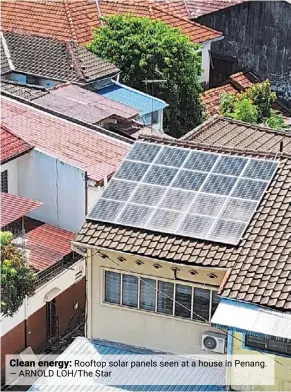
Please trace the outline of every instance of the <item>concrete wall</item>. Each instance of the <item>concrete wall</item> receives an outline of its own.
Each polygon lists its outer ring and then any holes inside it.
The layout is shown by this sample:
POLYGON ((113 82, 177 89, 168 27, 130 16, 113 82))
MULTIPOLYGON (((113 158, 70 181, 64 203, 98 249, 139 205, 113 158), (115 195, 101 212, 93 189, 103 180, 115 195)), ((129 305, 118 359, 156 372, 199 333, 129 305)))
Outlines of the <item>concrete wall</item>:
POLYGON ((291 104, 291 4, 286 1, 250 1, 203 16, 197 19, 198 22, 223 32, 225 38, 212 44, 212 51, 224 56, 234 56, 237 60, 236 65, 236 69, 232 69, 232 73, 247 68, 262 79, 269 79, 273 87, 280 97, 291 104))
POLYGON ((202 46, 202 55, 201 59, 202 69, 202 73, 200 77, 200 82, 204 84, 205 88, 206 87, 209 85, 210 71, 210 56, 211 44, 209 41, 202 46))
POLYGON ((5 164, 1 165, 1 172, 4 172, 6 169, 8 172, 8 193, 14 194, 16 195, 18 194, 17 175, 17 163, 20 158, 16 159, 15 159, 5 164))
MULTIPOLYGON (((286 356, 281 356, 266 352, 268 359, 272 357, 278 362, 274 362, 275 370, 275 385, 269 386, 257 386, 252 390, 265 391, 291 391, 291 379, 290 372, 286 368, 291 368, 291 358, 286 356), (283 366, 278 363, 279 362, 283 364, 283 366)), ((259 359, 255 358, 262 354, 250 349, 243 348, 245 338, 243 334, 238 332, 233 333, 232 346, 232 353, 238 355, 250 355, 254 357, 254 361, 259 359)), ((234 376, 230 373, 230 380, 233 390, 245 390, 245 387, 235 387, 235 380, 234 376)), ((252 368, 245 368, 245 376, 247 379, 247 371, 253 372, 255 370, 252 368)))
MULTIPOLYGON (((99 338, 126 344, 177 353, 197 354, 202 353, 201 346, 201 334, 206 331, 216 330, 205 323, 143 311, 104 303, 104 268, 120 271, 119 267, 110 260, 101 258, 92 248, 92 264, 88 259, 88 290, 87 294, 88 300, 88 319, 87 334, 89 338, 99 338)), ((111 259, 121 264, 123 268, 145 277, 157 277, 174 282, 174 273, 170 268, 177 265, 152 259, 136 257, 127 254, 112 252, 101 251, 107 253, 111 259), (154 267, 155 262, 163 266, 159 270, 154 267), (138 265, 134 262, 141 259, 145 264, 138 265), (117 258, 123 256, 126 260, 120 263, 117 258)), ((195 286, 210 287, 217 290, 226 271, 211 269, 199 269, 199 274, 194 276, 189 274, 190 266, 179 266, 180 270, 178 274, 181 279, 185 279, 195 286), (217 278, 211 279, 207 275, 215 270, 217 278)))
POLYGON ((34 149, 30 154, 26 154, 18 159, 17 167, 18 191, 18 195, 43 202, 43 205, 31 213, 30 217, 37 219, 61 228, 74 232, 78 232, 84 221, 85 214, 86 194, 85 173, 79 169, 64 163, 55 158, 34 149))

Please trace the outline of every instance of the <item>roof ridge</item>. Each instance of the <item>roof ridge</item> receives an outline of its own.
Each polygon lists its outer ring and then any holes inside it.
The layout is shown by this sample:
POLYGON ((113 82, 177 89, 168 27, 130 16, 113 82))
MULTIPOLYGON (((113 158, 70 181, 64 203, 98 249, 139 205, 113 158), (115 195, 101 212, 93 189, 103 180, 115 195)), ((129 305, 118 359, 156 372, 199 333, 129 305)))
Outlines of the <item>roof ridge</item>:
POLYGON ((140 140, 161 142, 168 145, 174 145, 178 147, 185 147, 194 148, 196 147, 209 150, 230 153, 236 153, 240 155, 244 155, 248 154, 257 156, 266 157, 266 156, 275 158, 279 157, 283 157, 291 159, 291 153, 269 151, 259 150, 245 149, 241 149, 233 147, 227 147, 219 145, 210 145, 206 143, 177 139, 170 139, 153 135, 143 135, 138 139, 140 140))
POLYGON ((72 16, 71 18, 70 8, 67 3, 67 0, 63 0, 64 8, 66 16, 68 21, 69 27, 71 34, 71 35, 75 41, 77 41, 77 37, 76 32, 74 26, 72 16))
POLYGON ((2 43, 3 48, 8 64, 11 71, 15 70, 15 68, 12 61, 8 45, 7 44, 3 31, 0 31, 0 36, 2 43))
POLYGON ((74 52, 75 48, 74 47, 74 42, 72 41, 68 41, 66 42, 65 43, 66 47, 71 57, 72 61, 72 63, 77 74, 78 78, 80 78, 80 80, 86 81, 86 79, 83 72, 78 59, 74 52))
POLYGON ((34 147, 31 143, 27 141, 23 138, 17 135, 12 131, 10 129, 5 123, 5 122, 2 121, 1 124, 1 130, 5 130, 4 131, 9 133, 13 136, 19 140, 23 141, 24 142, 29 146, 32 148, 34 147))
POLYGON ((187 19, 179 15, 176 15, 172 12, 168 10, 164 10, 161 5, 157 5, 155 2, 154 4, 152 7, 152 8, 156 8, 159 12, 162 12, 168 15, 170 15, 176 18, 176 19, 183 20, 183 21, 191 24, 209 31, 215 33, 219 34, 223 37, 223 33, 217 30, 215 30, 207 26, 201 24, 197 22, 190 20, 187 19))
POLYGON ((178 139, 183 140, 188 140, 190 136, 198 134, 203 131, 204 127, 206 127, 212 124, 213 124, 219 120, 221 116, 220 116, 217 114, 216 114, 209 118, 201 124, 196 127, 178 139))

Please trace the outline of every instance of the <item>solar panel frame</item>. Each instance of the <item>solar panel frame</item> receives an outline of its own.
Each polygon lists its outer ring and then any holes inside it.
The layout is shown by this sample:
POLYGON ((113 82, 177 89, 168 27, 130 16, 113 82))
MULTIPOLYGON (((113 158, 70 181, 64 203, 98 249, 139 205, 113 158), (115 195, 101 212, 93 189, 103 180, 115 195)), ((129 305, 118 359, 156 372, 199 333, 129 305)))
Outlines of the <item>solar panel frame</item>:
POLYGON ((137 141, 86 218, 90 219, 153 231, 162 232, 194 238, 237 245, 243 235, 276 171, 279 163, 275 160, 265 160, 257 158, 218 153, 176 146, 160 145, 142 141, 137 141), (226 195, 220 195, 214 186, 214 193, 205 191, 205 184, 210 181, 213 177, 232 184, 226 195), (191 190, 176 186, 181 174, 186 173, 190 176, 196 173, 197 178, 203 179, 191 190), (251 199, 240 197, 239 193, 241 184, 246 184, 249 180, 257 188, 253 193, 249 190, 243 194, 250 195, 251 199), (97 209, 104 201, 115 202, 112 214, 113 219, 105 219, 110 215, 107 210, 98 212, 97 209), (137 199, 138 191, 144 188, 157 191, 157 195, 148 201, 149 196, 145 191, 146 199, 141 196, 137 199), (114 194, 113 190, 107 189, 115 186, 117 181, 122 185, 121 194, 112 199, 105 196, 114 194), (211 213, 211 204, 209 204, 209 211, 207 211, 207 198, 212 199, 221 206, 211 213), (185 221, 193 219, 192 229, 185 230, 185 221), (265 177, 269 180, 245 177, 249 171, 253 176, 265 177), (176 221, 171 224, 167 215, 167 210, 169 216, 177 217, 176 221), (204 200, 204 210, 197 207, 199 201, 204 200), (194 229, 195 218, 197 227, 204 222, 206 226, 202 225, 200 230, 194 229), (134 216, 134 211, 142 211, 140 218, 134 216), (201 161, 194 170, 193 162, 197 162, 198 157, 201 161), (133 189, 132 194, 128 197, 126 189, 133 189), (171 194, 176 196, 176 200, 168 199, 171 194), (238 215, 236 219, 232 219, 232 213, 238 215), (244 214, 243 207, 245 205, 247 218, 244 214), (120 198, 124 198, 126 193, 126 199, 120 202, 120 198), (237 163, 231 167, 232 160, 237 163), (117 204, 120 209, 116 215, 117 204), (268 168, 263 170, 266 163, 268 168), (187 195, 183 200, 182 195, 187 195), (125 214, 130 213, 130 218, 125 214))

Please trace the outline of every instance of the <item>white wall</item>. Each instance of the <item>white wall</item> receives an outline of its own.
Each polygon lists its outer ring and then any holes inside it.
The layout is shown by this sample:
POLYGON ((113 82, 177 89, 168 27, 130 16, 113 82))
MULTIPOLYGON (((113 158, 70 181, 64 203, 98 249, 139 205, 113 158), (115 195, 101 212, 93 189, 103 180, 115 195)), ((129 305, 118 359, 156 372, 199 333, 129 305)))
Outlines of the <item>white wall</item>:
MULTIPOLYGON (((104 275, 104 268, 118 269, 115 263, 107 259, 100 258, 95 249, 89 250, 93 254, 92 263, 87 267, 88 275, 88 322, 87 333, 89 338, 99 338, 111 341, 153 349, 177 353, 192 354, 206 353, 201 350, 201 334, 206 331, 216 330, 207 324, 160 314, 103 303, 104 275)), ((121 256, 127 258, 121 264, 127 271, 131 271, 140 275, 164 278, 174 281, 174 275, 171 269, 175 264, 124 254, 112 252, 106 252, 112 260, 118 261, 117 257, 121 256), (155 263, 161 264, 162 268, 157 270, 153 267, 155 263), (134 262, 138 259, 145 263, 139 266, 134 262)), ((179 277, 195 282, 200 287, 206 285, 217 285, 217 290, 226 271, 218 271, 214 269, 217 278, 211 280, 208 275, 213 269, 199 269, 199 274, 193 278, 189 273, 190 266, 180 266, 179 277)))
POLYGON ((30 153, 19 158, 17 166, 18 182, 18 195, 43 202, 43 205, 32 212, 29 216, 53 225, 73 232, 77 232, 84 222, 86 193, 85 184, 85 173, 79 169, 64 163, 35 149, 30 153))
POLYGON ((103 187, 98 186, 88 185, 87 190, 87 209, 88 213, 89 213, 91 209, 100 195, 101 195, 103 188, 103 187))
POLYGON ((85 268, 84 259, 77 262, 68 269, 64 271, 36 290, 35 294, 31 297, 25 301, 16 314, 12 317, 1 317, 1 336, 3 336, 15 327, 24 320, 29 317, 44 306, 46 302, 44 300, 45 295, 53 289, 57 287, 60 291, 56 292, 56 296, 67 289, 75 283, 75 276, 78 271, 82 270, 82 278, 85 274, 85 268))
POLYGON ((1 172, 5 171, 6 169, 8 172, 8 193, 14 194, 16 195, 18 194, 17 177, 17 162, 20 158, 9 161, 8 163, 1 165, 1 172))
POLYGON ((209 41, 202 46, 202 73, 200 79, 201 82, 206 84, 207 87, 209 83, 210 71, 210 54, 211 44, 209 41))

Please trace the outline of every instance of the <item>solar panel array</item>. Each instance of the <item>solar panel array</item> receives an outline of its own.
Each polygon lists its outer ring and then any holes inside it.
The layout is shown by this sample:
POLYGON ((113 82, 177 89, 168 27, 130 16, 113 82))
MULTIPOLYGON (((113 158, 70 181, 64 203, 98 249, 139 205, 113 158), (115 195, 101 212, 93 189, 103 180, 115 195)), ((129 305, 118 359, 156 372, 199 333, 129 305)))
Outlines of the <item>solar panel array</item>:
POLYGON ((220 154, 184 148, 144 142, 136 142, 92 209, 88 217, 89 219, 166 233, 236 245, 240 240, 275 172, 278 165, 276 161, 220 154))

